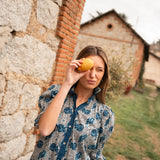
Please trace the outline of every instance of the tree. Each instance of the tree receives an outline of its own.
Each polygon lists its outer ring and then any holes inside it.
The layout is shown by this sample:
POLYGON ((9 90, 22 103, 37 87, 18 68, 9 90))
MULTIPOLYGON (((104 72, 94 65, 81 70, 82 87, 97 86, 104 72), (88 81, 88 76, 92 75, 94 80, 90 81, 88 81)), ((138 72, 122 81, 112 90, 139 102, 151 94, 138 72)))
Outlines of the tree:
POLYGON ((123 20, 127 22, 128 17, 123 13, 119 13, 119 15, 123 20))

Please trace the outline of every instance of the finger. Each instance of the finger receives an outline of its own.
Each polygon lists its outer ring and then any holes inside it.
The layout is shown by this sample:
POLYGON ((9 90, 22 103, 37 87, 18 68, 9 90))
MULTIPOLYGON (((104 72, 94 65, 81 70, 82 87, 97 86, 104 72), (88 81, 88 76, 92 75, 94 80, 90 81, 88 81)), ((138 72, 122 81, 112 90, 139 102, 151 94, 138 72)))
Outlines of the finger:
POLYGON ((75 68, 77 68, 80 67, 76 64, 71 64, 69 65, 75 68))
POLYGON ((79 60, 74 60, 70 62, 73 63, 78 63, 82 64, 83 62, 83 60, 81 59, 79 60))
POLYGON ((77 69, 80 65, 81 66, 82 63, 84 63, 80 60, 74 60, 76 61, 72 61, 70 64, 71 66, 75 66, 77 69))

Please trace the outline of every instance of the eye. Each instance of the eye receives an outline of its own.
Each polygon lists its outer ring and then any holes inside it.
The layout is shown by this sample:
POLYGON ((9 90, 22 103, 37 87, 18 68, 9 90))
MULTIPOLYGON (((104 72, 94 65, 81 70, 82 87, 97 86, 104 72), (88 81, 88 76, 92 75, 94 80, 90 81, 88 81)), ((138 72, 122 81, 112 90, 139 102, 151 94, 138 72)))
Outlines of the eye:
POLYGON ((97 71, 100 72, 104 72, 104 69, 102 68, 97 68, 97 71))

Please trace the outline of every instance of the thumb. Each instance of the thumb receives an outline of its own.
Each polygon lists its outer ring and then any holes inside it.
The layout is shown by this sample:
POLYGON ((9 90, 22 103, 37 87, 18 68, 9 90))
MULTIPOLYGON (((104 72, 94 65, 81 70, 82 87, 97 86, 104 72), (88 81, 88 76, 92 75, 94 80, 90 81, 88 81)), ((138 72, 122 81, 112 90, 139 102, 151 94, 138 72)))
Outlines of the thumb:
POLYGON ((88 73, 89 71, 90 70, 86 71, 78 71, 78 72, 80 76, 81 77, 82 77, 88 73))

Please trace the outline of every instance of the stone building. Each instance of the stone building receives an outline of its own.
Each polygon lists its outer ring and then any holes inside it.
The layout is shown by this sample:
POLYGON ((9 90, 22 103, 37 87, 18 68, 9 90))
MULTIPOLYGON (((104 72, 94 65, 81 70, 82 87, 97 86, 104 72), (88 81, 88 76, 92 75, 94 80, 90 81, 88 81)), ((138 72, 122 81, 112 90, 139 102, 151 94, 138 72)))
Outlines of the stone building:
POLYGON ((110 11, 82 24, 81 23, 80 32, 78 38, 77 45, 75 51, 76 53, 87 45, 97 45, 102 47, 105 51, 110 60, 113 57, 117 57, 121 60, 122 60, 124 67, 129 68, 132 66, 132 69, 130 73, 133 78, 133 82, 132 85, 136 85, 135 84, 139 77, 141 70, 143 66, 144 62, 148 60, 148 56, 149 46, 143 39, 127 22, 123 20, 119 14, 114 10, 110 11))
POLYGON ((10 0, 1 0, 0 3, 1 8, 0 11, 0 160, 28 160, 32 153, 38 137, 34 129, 34 120, 39 112, 37 103, 40 95, 51 83, 56 83, 61 84, 64 78, 67 66, 72 59, 80 26, 81 17, 85 1, 86 0, 15 0, 17 1, 10 0))
POLYGON ((145 70, 144 75, 143 77, 146 82, 153 84, 159 88, 160 88, 160 43, 158 42, 159 43, 152 44, 150 47, 149 61, 145 63, 145 70))

